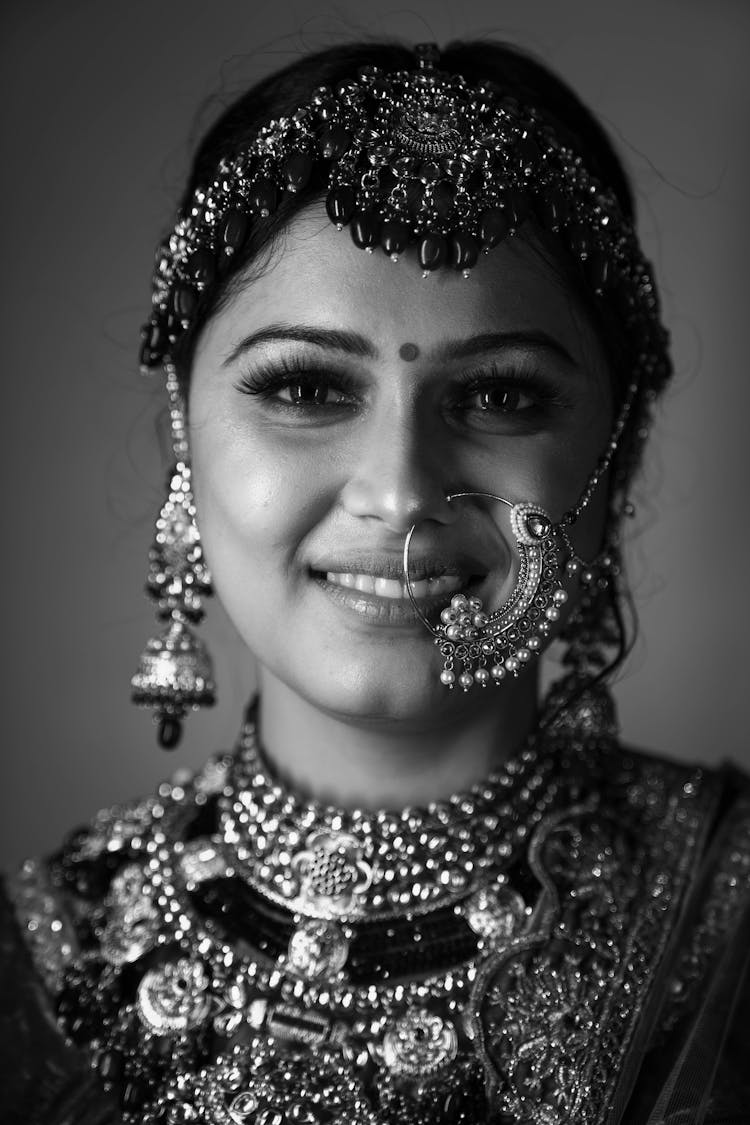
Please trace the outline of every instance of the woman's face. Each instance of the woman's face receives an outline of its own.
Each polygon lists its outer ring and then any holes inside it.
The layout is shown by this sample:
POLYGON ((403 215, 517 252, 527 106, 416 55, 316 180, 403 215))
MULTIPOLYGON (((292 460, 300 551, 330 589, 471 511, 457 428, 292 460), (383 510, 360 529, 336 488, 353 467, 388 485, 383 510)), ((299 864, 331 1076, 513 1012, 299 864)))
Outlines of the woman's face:
MULTIPOLYGON (((454 491, 489 492, 541 504, 556 521, 576 502, 612 430, 610 378, 599 346, 583 312, 542 257, 522 239, 512 239, 483 258, 468 280, 448 269, 423 279, 413 256, 394 264, 383 253, 364 254, 315 211, 296 218, 262 276, 242 286, 202 332, 194 363, 189 405, 191 443, 200 531, 217 593, 259 665, 260 681, 272 676, 325 712, 358 719, 436 720, 505 688, 450 693, 439 681, 441 658, 403 590, 402 550, 409 527, 418 523, 412 553, 414 591, 427 613, 447 604, 456 588, 479 593, 489 610, 500 605, 513 587, 518 563, 503 507, 445 500, 454 491)), ((574 545, 584 557, 596 554, 601 542, 606 498, 601 487, 573 530, 574 545)))

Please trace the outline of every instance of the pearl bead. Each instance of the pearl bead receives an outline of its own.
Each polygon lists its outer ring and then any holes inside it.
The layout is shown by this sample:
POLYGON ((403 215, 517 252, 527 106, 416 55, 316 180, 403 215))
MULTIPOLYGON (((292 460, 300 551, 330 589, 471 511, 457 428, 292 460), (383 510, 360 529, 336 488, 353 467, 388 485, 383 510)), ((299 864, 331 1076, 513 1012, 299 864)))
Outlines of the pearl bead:
POLYGON ((451 600, 451 609, 457 612, 464 609, 467 601, 465 595, 461 594, 455 594, 451 600))
POLYGON ((441 616, 441 621, 447 625, 455 623, 456 619, 455 613, 451 609, 447 608, 442 611, 441 616))
POLYGON ((535 652, 539 650, 541 644, 539 636, 532 636, 528 638, 526 643, 526 647, 533 652, 535 652))
POLYGON ((486 668, 480 667, 475 671, 474 676, 475 682, 484 688, 489 681, 490 675, 486 668))
POLYGON ((463 690, 469 690, 473 685, 474 679, 471 673, 465 672, 460 674, 458 681, 463 690))
POLYGON ((478 612, 482 610, 482 603, 481 599, 475 596, 473 596, 468 599, 468 604, 470 609, 474 612, 478 612))
POLYGON ((493 679, 498 682, 505 678, 506 671, 503 665, 499 664, 494 664, 490 671, 493 679))
POLYGON ((455 681, 455 673, 449 669, 444 669, 440 675, 440 679, 443 684, 447 686, 452 687, 455 681))
POLYGON ((572 576, 578 573, 580 569, 580 564, 578 560, 574 559, 570 559, 566 565, 566 571, 568 575, 572 576))
POLYGON ((512 673, 516 673, 520 667, 519 661, 516 657, 510 656, 505 661, 505 666, 507 670, 512 673))
POLYGON ((459 626, 455 624, 452 624, 447 627, 446 631, 446 635, 448 639, 452 640, 456 640, 460 638, 461 634, 461 630, 459 626))
POLYGON ((556 607, 552 606, 545 610, 545 616, 549 622, 553 622, 557 621, 561 615, 559 611, 556 607))
POLYGON ((531 653, 527 647, 523 647, 518 650, 517 655, 518 660, 523 663, 527 663, 531 658, 531 653))
POLYGON ((553 601, 556 605, 560 606, 566 603, 568 599, 568 593, 564 590, 561 589, 556 591, 553 596, 553 601))
POLYGON ((481 612, 476 612, 472 619, 472 623, 475 627, 480 628, 484 627, 487 624, 488 618, 486 614, 481 612))

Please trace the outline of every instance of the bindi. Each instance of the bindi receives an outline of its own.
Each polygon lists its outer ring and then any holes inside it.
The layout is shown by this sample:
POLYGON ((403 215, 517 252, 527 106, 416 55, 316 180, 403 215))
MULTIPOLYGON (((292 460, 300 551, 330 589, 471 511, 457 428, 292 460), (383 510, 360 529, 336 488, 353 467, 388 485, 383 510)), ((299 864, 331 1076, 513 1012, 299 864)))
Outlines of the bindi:
POLYGON ((410 362, 416 359, 419 355, 419 349, 417 345, 413 343, 404 343, 399 350, 399 357, 406 362, 410 362))

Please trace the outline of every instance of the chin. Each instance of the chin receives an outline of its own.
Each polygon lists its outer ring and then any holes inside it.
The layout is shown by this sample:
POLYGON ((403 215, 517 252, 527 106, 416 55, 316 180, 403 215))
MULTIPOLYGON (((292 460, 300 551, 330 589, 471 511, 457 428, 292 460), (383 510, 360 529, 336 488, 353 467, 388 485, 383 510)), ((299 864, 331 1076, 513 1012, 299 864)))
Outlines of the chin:
POLYGON ((426 726, 441 725, 476 707, 479 695, 486 706, 503 688, 476 689, 470 692, 447 688, 439 679, 441 664, 439 653, 429 644, 417 656, 406 653, 395 656, 392 651, 382 659, 374 659, 371 654, 346 661, 321 661, 315 665, 315 673, 297 677, 282 676, 287 687, 317 709, 350 722, 371 726, 397 724, 404 730, 413 725, 422 729, 426 726))

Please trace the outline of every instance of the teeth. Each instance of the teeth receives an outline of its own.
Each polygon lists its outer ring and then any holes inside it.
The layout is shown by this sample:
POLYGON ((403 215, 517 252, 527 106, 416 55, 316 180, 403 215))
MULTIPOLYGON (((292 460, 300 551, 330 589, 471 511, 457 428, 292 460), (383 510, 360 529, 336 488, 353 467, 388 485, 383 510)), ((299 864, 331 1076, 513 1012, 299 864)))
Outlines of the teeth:
POLYGON ((374 591, 379 596, 390 598, 401 598, 403 595, 402 583, 395 579, 390 579, 379 577, 374 580, 374 591))
MULTIPOLYGON (((404 600, 408 598, 408 592, 404 583, 396 579, 391 579, 364 574, 345 572, 339 573, 327 572, 326 580, 332 584, 385 598, 404 600)), ((411 582, 413 596, 417 599, 435 597, 454 592, 461 587, 461 579, 459 575, 452 574, 411 582)))

